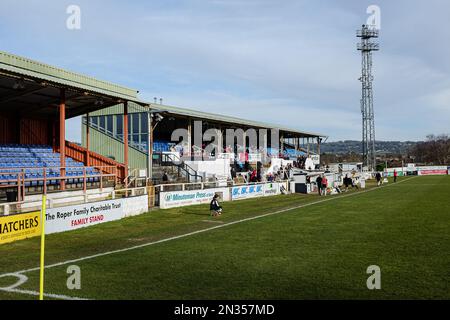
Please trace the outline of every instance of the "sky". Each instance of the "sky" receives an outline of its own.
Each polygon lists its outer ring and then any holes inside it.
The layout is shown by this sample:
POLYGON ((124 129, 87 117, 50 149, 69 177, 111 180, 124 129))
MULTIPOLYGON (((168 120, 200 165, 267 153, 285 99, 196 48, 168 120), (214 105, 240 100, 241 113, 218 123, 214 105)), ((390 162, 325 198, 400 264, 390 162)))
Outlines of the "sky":
MULTIPOLYGON (((0 50, 8 52, 139 90, 139 98, 148 101, 162 97, 165 104, 273 123, 308 131, 320 132, 329 136, 328 141, 361 140, 360 84, 361 54, 356 49, 356 30, 370 18, 366 7, 376 4, 380 9, 380 51, 373 53, 375 123, 377 140, 423 140, 427 134, 450 133, 450 28, 448 24, 450 1, 442 0, 417 1, 313 0, 304 1, 246 0, 152 0, 148 1, 80 0, 1 0, 0 5, 0 50), (69 30, 65 24, 70 15, 66 11, 69 5, 76 5, 81 9, 80 29, 69 30)), ((80 118, 68 120, 66 139, 80 141, 81 133, 80 118)))

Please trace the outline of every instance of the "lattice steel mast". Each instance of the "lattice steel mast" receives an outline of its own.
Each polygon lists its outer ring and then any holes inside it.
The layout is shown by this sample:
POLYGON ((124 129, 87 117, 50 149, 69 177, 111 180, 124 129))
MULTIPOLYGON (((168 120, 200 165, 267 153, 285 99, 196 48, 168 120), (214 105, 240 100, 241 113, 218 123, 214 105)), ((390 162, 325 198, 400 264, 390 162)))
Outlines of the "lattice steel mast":
POLYGON ((363 25, 361 30, 357 30, 357 37, 361 38, 361 42, 357 44, 357 48, 362 54, 362 74, 359 79, 362 84, 362 96, 361 101, 362 123, 362 145, 363 163, 370 170, 376 170, 375 137, 374 113, 373 100, 373 94, 372 83, 373 79, 372 72, 372 51, 379 51, 379 44, 372 42, 372 38, 378 38, 378 29, 370 28, 366 25, 363 25))

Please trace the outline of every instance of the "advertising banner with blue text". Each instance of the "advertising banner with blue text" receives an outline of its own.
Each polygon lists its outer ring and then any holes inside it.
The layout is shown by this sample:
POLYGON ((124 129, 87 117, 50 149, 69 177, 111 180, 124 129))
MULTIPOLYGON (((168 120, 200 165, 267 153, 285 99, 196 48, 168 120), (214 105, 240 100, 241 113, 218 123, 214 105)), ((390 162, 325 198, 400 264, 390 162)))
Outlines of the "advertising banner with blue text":
POLYGON ((184 191, 162 192, 160 194, 160 208, 163 209, 190 205, 199 204, 209 203, 212 199, 215 194, 218 194, 221 200, 227 201, 230 200, 229 188, 211 188, 213 189, 196 190, 184 191))

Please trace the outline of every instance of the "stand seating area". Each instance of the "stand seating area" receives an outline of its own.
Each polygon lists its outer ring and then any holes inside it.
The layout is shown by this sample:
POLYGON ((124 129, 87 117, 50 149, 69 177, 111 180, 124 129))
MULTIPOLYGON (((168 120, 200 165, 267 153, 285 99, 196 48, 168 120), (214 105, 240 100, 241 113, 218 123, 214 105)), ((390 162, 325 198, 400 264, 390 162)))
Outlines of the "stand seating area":
MULTIPOLYGON (((42 186, 44 182, 38 179, 44 178, 44 170, 48 180, 46 185, 55 185, 60 184, 60 180, 55 180, 51 178, 60 177, 60 154, 52 151, 52 147, 43 145, 27 145, 12 144, 8 145, 0 145, 0 185, 11 184, 16 184, 19 174, 24 174, 25 182, 25 187, 38 186, 42 186)), ((76 161, 66 156, 66 183, 82 183, 85 169, 87 176, 99 174, 98 170, 91 167, 84 167, 84 164, 76 161)), ((98 182, 99 177, 90 177, 85 180, 88 182, 98 182)))
POLYGON ((170 143, 166 141, 154 141, 153 146, 153 151, 158 152, 166 152, 170 151, 170 143))

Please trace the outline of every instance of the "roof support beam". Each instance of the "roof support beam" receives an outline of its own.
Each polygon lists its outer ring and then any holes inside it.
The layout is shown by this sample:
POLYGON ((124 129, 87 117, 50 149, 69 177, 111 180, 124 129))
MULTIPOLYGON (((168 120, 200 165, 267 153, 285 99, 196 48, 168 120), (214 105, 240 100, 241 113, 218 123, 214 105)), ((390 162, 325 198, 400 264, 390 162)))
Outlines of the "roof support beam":
POLYGON ((18 91, 18 94, 14 94, 4 97, 0 99, 0 104, 3 104, 17 99, 23 97, 27 96, 42 90, 46 87, 45 86, 41 86, 43 87, 28 89, 29 90, 18 91))
MULTIPOLYGON (((60 173, 61 179, 65 177, 65 165, 66 167, 65 160, 66 159, 65 152, 65 109, 66 105, 65 96, 65 89, 61 87, 60 91, 60 95, 59 118, 59 134, 60 156, 60 173)), ((65 190, 65 181, 66 180, 62 179, 60 181, 60 190, 65 190)))
MULTIPOLYGON (((124 102, 123 117, 123 127, 124 155, 125 173, 125 177, 128 177, 128 169, 129 165, 128 160, 128 114, 128 102, 126 101, 124 102)), ((125 181, 126 185, 127 181, 125 181)))
POLYGON ((86 151, 85 166, 90 166, 90 150, 89 152, 90 146, 90 117, 88 112, 86 115, 86 151))
POLYGON ((107 101, 109 102, 105 104, 94 109, 93 107, 95 103, 96 102, 87 103, 78 107, 69 109, 69 113, 68 115, 69 117, 73 117, 83 115, 87 113, 91 113, 96 111, 110 107, 116 104, 115 102, 111 102, 107 101))
POLYGON ((78 92, 66 98, 66 102, 72 101, 78 98, 83 97, 89 97, 89 93, 85 92, 79 93, 78 92))

